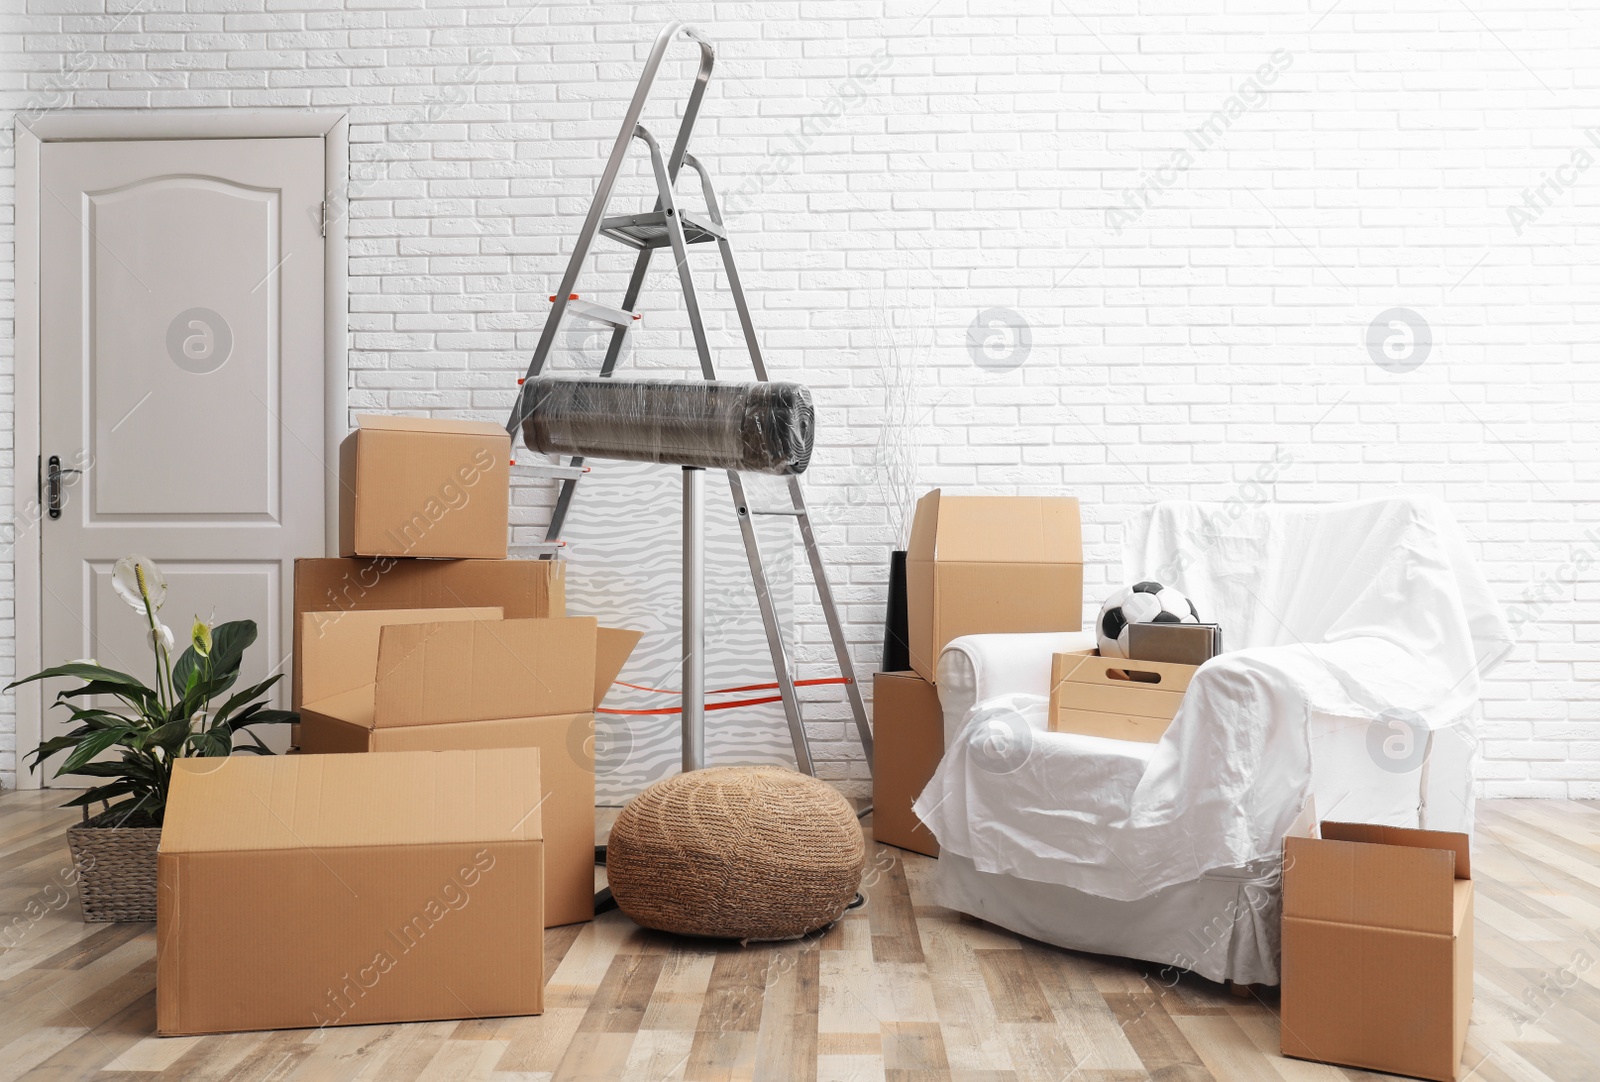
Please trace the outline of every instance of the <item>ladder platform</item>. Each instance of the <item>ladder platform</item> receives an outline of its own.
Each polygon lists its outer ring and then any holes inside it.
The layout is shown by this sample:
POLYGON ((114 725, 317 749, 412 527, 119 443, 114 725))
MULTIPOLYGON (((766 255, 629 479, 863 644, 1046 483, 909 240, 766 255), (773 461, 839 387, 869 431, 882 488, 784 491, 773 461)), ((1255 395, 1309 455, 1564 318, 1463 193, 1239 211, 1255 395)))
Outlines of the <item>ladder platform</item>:
MULTIPOLYGON (((602 220, 599 233, 636 249, 653 249, 670 245, 665 210, 609 217, 602 220)), ((726 239, 726 234, 722 227, 713 222, 680 212, 679 216, 687 243, 692 244, 726 239)))
MULTIPOLYGON (((638 313, 612 307, 581 299, 577 294, 570 294, 565 310, 574 315, 621 329, 626 329, 642 317, 638 313)), ((555 296, 550 296, 550 303, 555 302, 555 296)))

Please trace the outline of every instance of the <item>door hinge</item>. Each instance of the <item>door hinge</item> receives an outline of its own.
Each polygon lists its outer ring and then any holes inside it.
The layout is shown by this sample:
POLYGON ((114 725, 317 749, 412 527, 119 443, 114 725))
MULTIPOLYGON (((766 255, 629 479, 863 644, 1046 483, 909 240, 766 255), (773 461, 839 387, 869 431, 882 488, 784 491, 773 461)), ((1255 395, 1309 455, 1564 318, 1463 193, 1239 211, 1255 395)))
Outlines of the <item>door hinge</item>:
POLYGON ((327 234, 328 215, 327 210, 327 203, 325 199, 321 204, 320 223, 320 235, 325 238, 327 234))

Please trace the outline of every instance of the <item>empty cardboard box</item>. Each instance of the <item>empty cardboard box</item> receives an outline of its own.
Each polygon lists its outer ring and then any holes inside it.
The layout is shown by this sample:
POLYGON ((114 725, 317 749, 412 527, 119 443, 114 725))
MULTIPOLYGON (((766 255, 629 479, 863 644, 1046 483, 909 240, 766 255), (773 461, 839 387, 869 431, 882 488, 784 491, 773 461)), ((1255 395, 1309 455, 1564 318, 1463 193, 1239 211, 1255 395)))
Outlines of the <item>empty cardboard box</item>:
POLYGON ((1324 821, 1320 838, 1289 837, 1285 839, 1282 952, 1281 1050, 1287 1056, 1448 1082, 1459 1078, 1473 995, 1473 900, 1468 837, 1463 834, 1324 821))
POLYGON ((1070 497, 944 496, 937 488, 918 501, 907 555, 907 589, 911 667, 925 680, 935 684, 939 651, 951 640, 969 634, 1078 631, 1082 622, 1082 543, 1078 500, 1070 497))
POLYGON ((301 559, 295 560, 292 701, 295 710, 301 705, 302 631, 307 625, 317 631, 344 613, 374 610, 499 607, 507 619, 565 616, 565 562, 550 560, 497 560, 413 561, 384 557, 373 559, 301 559), (309 626, 302 619, 307 612, 319 615, 309 626))
POLYGON ((938 841, 912 810, 912 804, 931 779, 944 753, 943 716, 936 688, 913 672, 878 672, 873 676, 873 728, 874 762, 872 830, 874 840, 934 857, 939 853, 938 841))
MULTIPOLYGON (((597 627, 594 618, 379 623, 388 611, 328 622, 319 635, 305 628, 304 693, 298 737, 302 754, 533 747, 542 751, 545 859, 545 922, 552 927, 593 918, 595 826, 594 712, 640 637, 638 632, 597 627)), ((304 614, 308 624, 319 616, 304 614)))
POLYGON ((1102 657, 1095 651, 1058 653, 1052 657, 1052 675, 1048 711, 1049 731, 1150 743, 1158 742, 1173 721, 1197 666, 1160 662, 1102 657))
POLYGON ((393 416, 357 416, 358 428, 347 436, 340 447, 340 554, 345 556, 504 559, 508 552, 510 435, 496 423, 393 416))
POLYGON ((158 858, 157 1031, 174 1035, 539 1014, 543 1008, 543 852, 537 749, 383 755, 190 758, 175 763, 158 858))

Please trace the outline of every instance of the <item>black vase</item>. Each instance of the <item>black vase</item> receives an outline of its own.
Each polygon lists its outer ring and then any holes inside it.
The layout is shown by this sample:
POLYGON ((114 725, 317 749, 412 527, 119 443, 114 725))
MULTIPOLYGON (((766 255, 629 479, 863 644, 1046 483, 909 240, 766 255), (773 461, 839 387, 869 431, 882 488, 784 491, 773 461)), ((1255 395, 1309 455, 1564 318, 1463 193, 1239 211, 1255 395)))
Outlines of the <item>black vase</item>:
POLYGON ((908 640, 907 581, 906 566, 907 553, 903 550, 892 550, 891 555, 883 652, 882 672, 901 672, 911 669, 908 640))

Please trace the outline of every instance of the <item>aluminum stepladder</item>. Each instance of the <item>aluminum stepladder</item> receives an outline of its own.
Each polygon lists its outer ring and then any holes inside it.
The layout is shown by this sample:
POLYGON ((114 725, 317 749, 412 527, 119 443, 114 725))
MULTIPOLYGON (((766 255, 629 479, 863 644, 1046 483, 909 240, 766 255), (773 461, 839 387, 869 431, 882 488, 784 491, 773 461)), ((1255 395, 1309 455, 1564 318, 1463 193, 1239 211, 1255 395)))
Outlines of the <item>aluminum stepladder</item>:
MULTIPOLYGON (((687 149, 715 61, 715 47, 693 28, 676 21, 663 28, 653 46, 611 152, 525 376, 530 380, 541 373, 563 319, 569 313, 611 327, 611 338, 598 376, 611 378, 637 314, 635 310, 655 249, 671 246, 703 378, 716 379, 687 250, 689 245, 716 240, 756 379, 765 383, 768 376, 709 172, 687 149), (699 45, 701 62, 669 157, 663 159, 659 142, 639 122, 668 47, 680 36, 699 45), (597 235, 604 235, 639 251, 620 309, 585 301, 575 291, 581 268, 597 235), (647 146, 657 191, 656 205, 651 212, 607 217, 606 210, 633 139, 647 146), (706 210, 705 216, 682 210, 674 186, 683 163, 699 174, 706 210)), ((753 515, 792 516, 798 525, 869 771, 873 766, 872 736, 842 626, 797 476, 786 476, 790 508, 751 509, 738 471, 727 470, 727 476, 799 770, 815 775, 793 678, 755 532, 753 515)), ((582 456, 574 456, 569 464, 546 471, 562 483, 546 534, 546 545, 558 540, 584 467, 582 456)), ((685 733, 704 732, 704 688, 686 686, 681 694, 685 733)), ((703 470, 684 470, 684 506, 698 510, 703 470)), ((523 420, 521 395, 506 426, 516 440, 523 420)), ((703 755, 703 747, 690 749, 686 735, 685 768, 703 755)), ((685 549, 704 543, 685 525, 685 549)), ((691 584, 685 581, 686 611, 691 584)))

